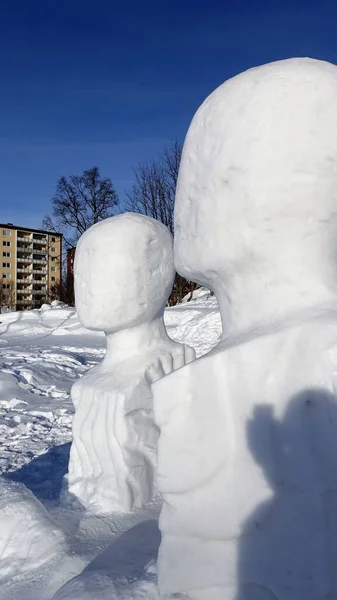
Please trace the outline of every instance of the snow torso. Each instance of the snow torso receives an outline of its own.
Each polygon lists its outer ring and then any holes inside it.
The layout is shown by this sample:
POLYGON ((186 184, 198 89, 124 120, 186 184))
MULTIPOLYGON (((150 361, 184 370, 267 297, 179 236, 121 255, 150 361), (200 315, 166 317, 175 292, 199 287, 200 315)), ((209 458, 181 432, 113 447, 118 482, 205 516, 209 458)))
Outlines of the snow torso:
POLYGON ((315 600, 328 591, 337 591, 337 579, 330 561, 337 551, 337 515, 334 507, 337 501, 337 439, 335 433, 337 426, 336 376, 337 372, 337 313, 327 312, 301 324, 233 345, 224 341, 209 354, 154 385, 155 416, 160 428, 158 482, 164 501, 160 522, 163 538, 160 556, 171 565, 170 571, 162 570, 161 589, 169 593, 222 586, 236 594, 236 581, 244 583, 254 582, 269 589, 281 600, 303 598, 315 600), (174 401, 169 394, 173 387, 175 391, 174 401))
POLYGON ((74 384, 72 391, 72 397, 75 408, 73 427, 74 441, 71 450, 68 477, 68 491, 76 497, 86 509, 98 513, 109 513, 113 510, 122 511, 139 508, 157 497, 154 475, 159 430, 154 422, 152 400, 151 383, 183 365, 195 356, 192 350, 167 338, 159 340, 147 354, 113 364, 108 356, 96 367, 74 384))

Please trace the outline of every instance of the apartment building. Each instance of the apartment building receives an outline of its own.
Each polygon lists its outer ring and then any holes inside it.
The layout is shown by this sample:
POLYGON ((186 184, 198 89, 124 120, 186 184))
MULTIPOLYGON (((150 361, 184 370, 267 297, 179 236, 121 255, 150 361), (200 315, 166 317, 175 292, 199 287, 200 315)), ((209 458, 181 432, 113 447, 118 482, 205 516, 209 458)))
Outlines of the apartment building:
POLYGON ((62 263, 62 234, 16 226, 11 223, 0 224, 0 252, 2 252, 0 266, 1 304, 7 305, 18 310, 33 308, 38 308, 44 303, 50 301, 53 287, 60 283, 62 263))

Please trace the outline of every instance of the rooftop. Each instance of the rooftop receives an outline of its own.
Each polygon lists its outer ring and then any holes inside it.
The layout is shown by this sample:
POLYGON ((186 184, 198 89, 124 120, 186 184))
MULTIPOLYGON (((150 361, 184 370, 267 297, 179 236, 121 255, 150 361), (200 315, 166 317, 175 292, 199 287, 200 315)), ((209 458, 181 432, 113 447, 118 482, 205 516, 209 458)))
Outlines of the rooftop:
POLYGON ((0 228, 8 229, 25 231, 29 232, 47 234, 62 237, 63 234, 58 232, 50 231, 45 230, 19 226, 15 225, 12 223, 0 223, 0 228))

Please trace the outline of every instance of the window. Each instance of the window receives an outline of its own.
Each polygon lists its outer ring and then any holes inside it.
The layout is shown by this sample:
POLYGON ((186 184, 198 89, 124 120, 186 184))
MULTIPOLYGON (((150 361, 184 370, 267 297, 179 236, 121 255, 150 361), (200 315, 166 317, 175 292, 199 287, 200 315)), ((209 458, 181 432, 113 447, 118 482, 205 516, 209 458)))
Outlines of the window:
POLYGON ((2 287, 4 289, 10 289, 10 284, 3 284, 2 287))
POLYGON ((55 282, 56 278, 55 277, 51 277, 51 281, 54 282, 55 282))
POLYGON ((56 238, 55 237, 51 237, 51 241, 54 242, 56 242, 56 238))
POLYGON ((9 252, 3 252, 3 257, 10 257, 11 255, 11 253, 9 252))
POLYGON ((9 236, 11 235, 11 231, 9 230, 3 230, 3 236, 9 236))
POLYGON ((56 252, 56 248, 55 247, 51 247, 51 252, 55 253, 56 252))
POLYGON ((12 244, 8 241, 3 241, 3 246, 6 246, 8 247, 12 244))
POLYGON ((9 300, 9 295, 7 294, 3 294, 3 300, 9 300))
POLYGON ((3 268, 10 268, 10 263, 6 262, 3 262, 2 265, 3 268))
POLYGON ((56 267, 54 266, 52 266, 51 269, 52 272, 55 272, 56 271, 56 267))
POLYGON ((11 279, 11 274, 8 273, 4 273, 3 275, 3 279, 11 279))
POLYGON ((57 260, 57 258, 56 257, 52 257, 51 260, 52 262, 56 262, 57 260))

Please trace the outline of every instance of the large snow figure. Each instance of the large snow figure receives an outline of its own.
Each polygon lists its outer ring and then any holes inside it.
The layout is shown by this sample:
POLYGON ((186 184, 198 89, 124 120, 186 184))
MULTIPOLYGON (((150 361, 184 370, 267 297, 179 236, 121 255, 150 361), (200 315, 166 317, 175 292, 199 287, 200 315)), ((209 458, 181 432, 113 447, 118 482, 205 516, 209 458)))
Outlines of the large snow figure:
POLYGON ((194 359, 194 351, 190 348, 174 342, 167 335, 163 320, 163 313, 174 278, 172 236, 165 226, 151 218, 131 213, 127 213, 95 224, 81 238, 77 247, 75 262, 75 287, 76 305, 81 323, 89 329, 102 330, 106 333, 107 350, 104 360, 75 383, 72 389, 72 397, 75 408, 73 434, 68 477, 68 490, 87 510, 97 513, 123 512, 140 507, 155 498, 154 471, 158 433, 153 416, 151 382, 194 359))
POLYGON ((337 406, 335 394, 337 367, 337 66, 310 59, 291 59, 252 69, 223 84, 205 101, 193 119, 184 146, 176 197, 175 220, 175 264, 180 274, 214 290, 220 306, 223 326, 222 340, 211 353, 154 384, 155 419, 161 430, 158 451, 158 485, 164 499, 160 522, 163 537, 159 555, 159 582, 162 593, 187 593, 189 598, 204 600, 314 600, 337 597, 337 406))

